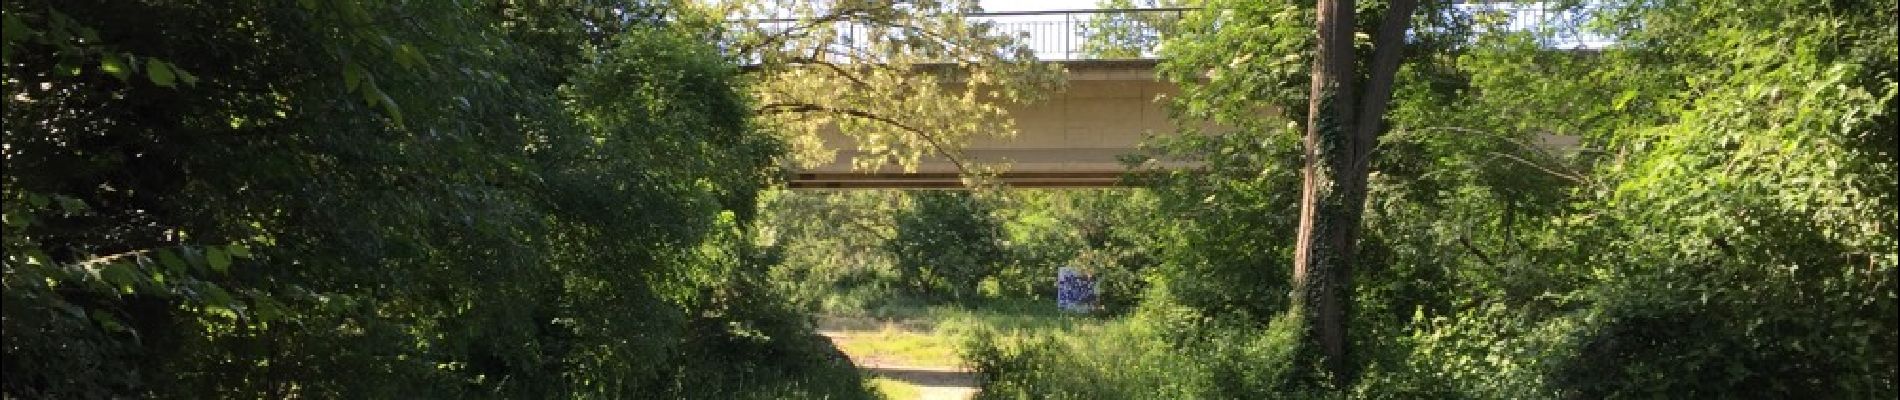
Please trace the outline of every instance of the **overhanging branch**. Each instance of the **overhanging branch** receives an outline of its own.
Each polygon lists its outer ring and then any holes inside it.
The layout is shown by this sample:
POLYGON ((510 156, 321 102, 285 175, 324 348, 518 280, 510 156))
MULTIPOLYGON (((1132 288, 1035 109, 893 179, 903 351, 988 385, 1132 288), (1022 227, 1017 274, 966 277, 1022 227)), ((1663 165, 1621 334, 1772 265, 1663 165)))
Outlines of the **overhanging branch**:
POLYGON ((817 65, 825 67, 833 71, 838 75, 850 81, 859 86, 868 86, 867 82, 857 75, 834 63, 824 61, 813 58, 803 57, 797 57, 786 60, 788 63, 804 65, 817 65))
POLYGON ((775 103, 762 106, 755 110, 755 114, 766 115, 789 113, 795 113, 818 112, 851 117, 880 123, 892 126, 916 135, 927 143, 933 150, 942 155, 952 163, 960 173, 968 175, 973 174, 960 159, 959 155, 950 151, 948 147, 932 134, 924 130, 891 118, 858 109, 828 106, 809 103, 775 103))

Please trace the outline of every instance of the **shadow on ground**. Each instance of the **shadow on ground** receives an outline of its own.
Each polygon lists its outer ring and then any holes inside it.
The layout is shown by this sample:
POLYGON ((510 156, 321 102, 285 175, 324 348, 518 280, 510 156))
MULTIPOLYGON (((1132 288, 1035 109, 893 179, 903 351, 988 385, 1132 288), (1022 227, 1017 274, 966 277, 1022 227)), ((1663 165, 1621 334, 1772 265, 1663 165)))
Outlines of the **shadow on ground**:
POLYGON ((973 373, 956 369, 931 367, 895 366, 860 366, 860 369, 875 375, 906 382, 919 387, 949 387, 974 389, 976 384, 975 377, 973 373))

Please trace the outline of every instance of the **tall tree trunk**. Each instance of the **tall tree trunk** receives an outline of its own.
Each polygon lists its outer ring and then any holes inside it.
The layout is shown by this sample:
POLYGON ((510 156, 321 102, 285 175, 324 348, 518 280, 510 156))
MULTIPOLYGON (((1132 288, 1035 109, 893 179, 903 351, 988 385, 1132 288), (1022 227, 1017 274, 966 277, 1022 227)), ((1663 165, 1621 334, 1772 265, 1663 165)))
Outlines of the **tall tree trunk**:
POLYGON ((1357 223, 1356 204, 1349 197, 1355 191, 1350 186, 1352 153, 1357 149, 1352 123, 1355 117, 1353 82, 1357 79, 1352 45, 1355 3, 1351 0, 1323 0, 1318 3, 1317 18, 1318 41, 1313 69, 1308 121, 1304 138, 1303 177, 1300 218, 1293 266, 1294 308, 1304 314, 1306 343, 1316 345, 1319 357, 1336 381, 1343 381, 1346 360, 1344 292, 1348 289, 1344 281, 1349 275, 1352 240, 1350 226, 1357 223))
POLYGON ((1364 93, 1354 90, 1360 77, 1353 47, 1356 8, 1353 0, 1320 0, 1317 12, 1318 43, 1313 67, 1309 115, 1304 142, 1303 177, 1301 207, 1293 269, 1293 305, 1306 321, 1305 342, 1314 346, 1336 385, 1343 388, 1353 380, 1348 356, 1347 319, 1350 310, 1352 269, 1366 195, 1370 156, 1378 138, 1404 43, 1404 34, 1416 5, 1416 0, 1393 0, 1381 21, 1364 93), (1362 110, 1354 104, 1363 93, 1362 110))

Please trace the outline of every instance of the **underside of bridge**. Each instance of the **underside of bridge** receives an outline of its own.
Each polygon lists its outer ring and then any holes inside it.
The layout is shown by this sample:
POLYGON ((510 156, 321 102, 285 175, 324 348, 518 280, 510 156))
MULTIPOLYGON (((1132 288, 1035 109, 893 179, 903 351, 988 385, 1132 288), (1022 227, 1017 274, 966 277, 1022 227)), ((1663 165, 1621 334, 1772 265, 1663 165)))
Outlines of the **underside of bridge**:
MULTIPOLYGON (((1003 167, 994 177, 1013 187, 1116 187, 1129 169, 1120 158, 1140 152, 1139 145, 1150 136, 1175 134, 1176 129, 1156 96, 1176 94, 1175 85, 1155 79, 1155 60, 1078 60, 1058 61, 1070 70, 1066 89, 1042 102, 1010 109, 1019 132, 1011 138, 978 138, 963 149, 963 162, 1003 167)), ((962 174, 953 162, 941 157, 924 157, 915 170, 906 171, 891 163, 875 170, 852 169, 852 160, 861 156, 852 140, 840 134, 823 135, 826 144, 839 149, 832 163, 794 172, 789 186, 800 189, 943 188, 963 188, 962 174)))
MULTIPOLYGON (((789 186, 796 189, 959 189, 967 187, 959 173, 797 173, 789 186)), ((1003 172, 994 177, 1012 187, 1023 188, 1085 188, 1114 187, 1122 185, 1121 172, 1003 172)))

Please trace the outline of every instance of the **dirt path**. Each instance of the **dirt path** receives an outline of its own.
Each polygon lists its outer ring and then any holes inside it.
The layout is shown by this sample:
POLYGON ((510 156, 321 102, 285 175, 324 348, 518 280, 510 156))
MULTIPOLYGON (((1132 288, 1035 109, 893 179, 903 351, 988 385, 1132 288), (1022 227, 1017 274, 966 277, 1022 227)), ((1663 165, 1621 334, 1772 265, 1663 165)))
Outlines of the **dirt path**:
POLYGON ((895 366, 871 367, 862 366, 860 368, 879 376, 908 383, 918 388, 919 399, 930 400, 961 400, 973 398, 978 392, 974 373, 951 367, 929 367, 895 366))
MULTIPOLYGON (((872 355, 846 354, 861 369, 874 375, 910 384, 918 389, 919 399, 932 400, 961 400, 973 398, 978 390, 974 373, 955 366, 923 366, 903 365, 872 355)), ((844 343, 855 340, 849 332, 841 331, 821 331, 819 332, 841 348, 845 348, 844 343)))

